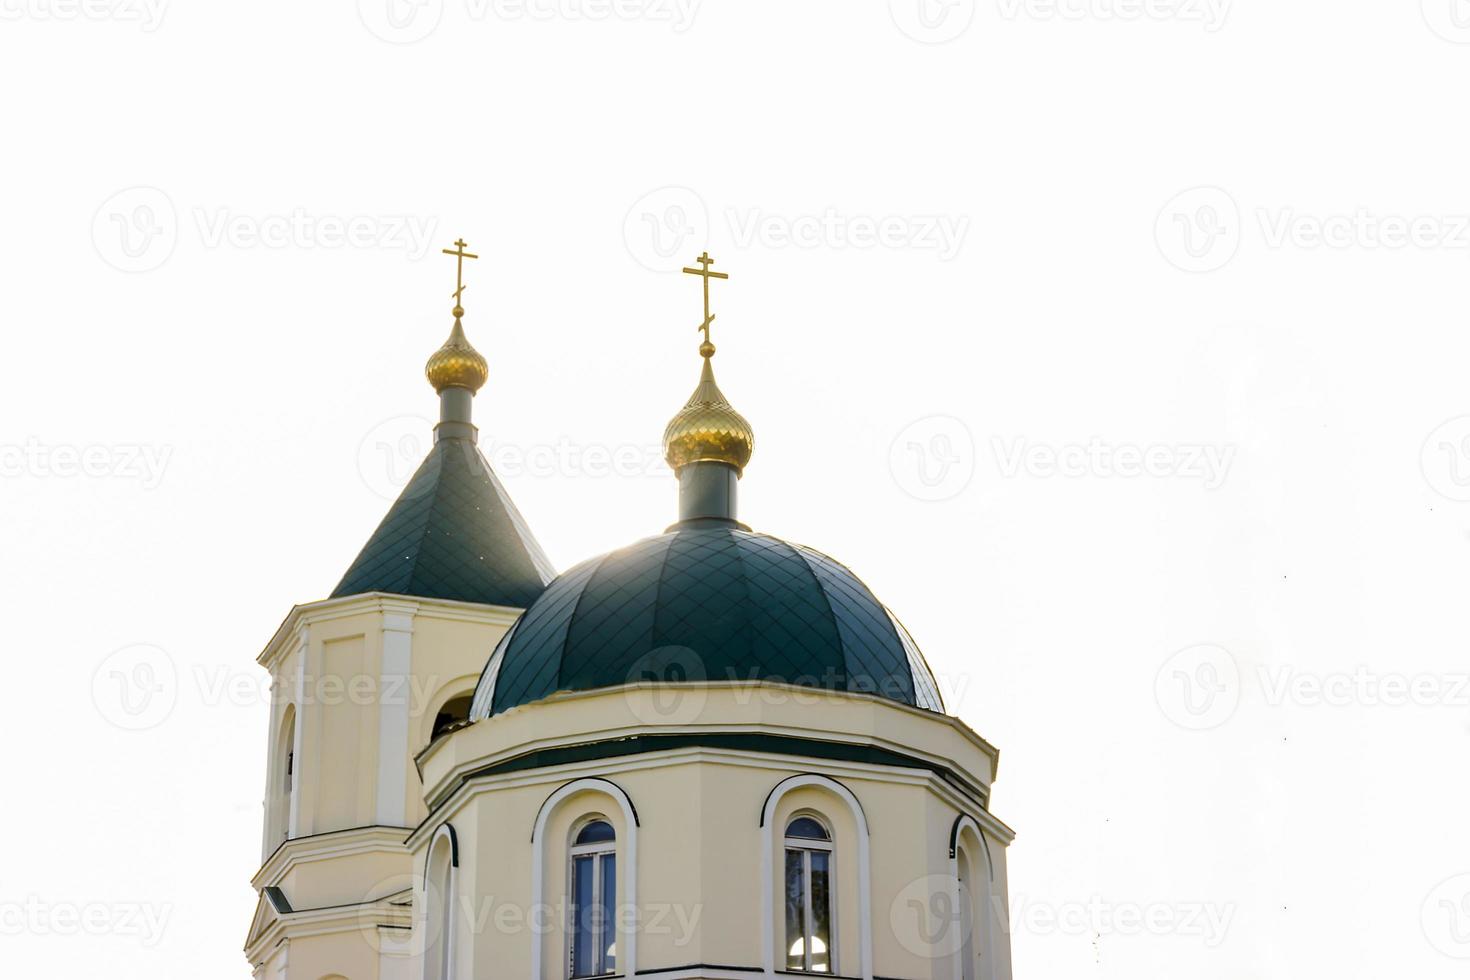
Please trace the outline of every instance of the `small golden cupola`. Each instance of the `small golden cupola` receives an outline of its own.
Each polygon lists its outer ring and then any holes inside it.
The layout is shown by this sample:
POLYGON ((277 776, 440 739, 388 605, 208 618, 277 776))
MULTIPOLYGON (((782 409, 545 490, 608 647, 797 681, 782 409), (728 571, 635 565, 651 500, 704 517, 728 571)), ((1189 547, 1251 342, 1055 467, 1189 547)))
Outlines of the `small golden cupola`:
POLYGON ((717 386, 710 363, 714 345, 702 344, 701 353, 707 348, 699 384, 684 407, 675 415, 666 428, 663 439, 665 458, 677 474, 687 465, 698 462, 717 462, 729 464, 742 474, 752 455, 754 439, 753 430, 747 420, 733 408, 717 386))
POLYGON ((426 377, 437 392, 442 393, 446 388, 457 387, 466 389, 473 393, 481 389, 488 379, 488 365, 486 359, 468 342, 460 318, 463 314, 463 308, 457 305, 453 311, 455 318, 449 339, 427 360, 425 371, 426 377))
POLYGON ((669 421, 663 436, 664 457, 680 480, 680 520, 706 518, 735 521, 736 484, 752 457, 755 435, 749 422, 733 408, 716 383, 711 362, 716 349, 708 337, 714 317, 710 312, 709 279, 728 279, 727 273, 711 271, 712 260, 706 252, 696 260, 701 268, 684 268, 683 272, 703 277, 705 319, 698 328, 705 334, 699 349, 703 362, 699 384, 683 408, 669 421))
POLYGON ((442 394, 446 388, 464 388, 472 394, 481 389, 488 379, 488 365, 486 359, 468 342, 461 320, 464 313, 461 300, 465 287, 462 276, 464 258, 476 259, 477 255, 465 251, 467 243, 461 239, 456 241, 454 250, 444 249, 443 253, 457 256, 457 287, 453 295, 455 305, 452 311, 454 322, 449 338, 428 360, 425 367, 426 377, 437 392, 442 394))

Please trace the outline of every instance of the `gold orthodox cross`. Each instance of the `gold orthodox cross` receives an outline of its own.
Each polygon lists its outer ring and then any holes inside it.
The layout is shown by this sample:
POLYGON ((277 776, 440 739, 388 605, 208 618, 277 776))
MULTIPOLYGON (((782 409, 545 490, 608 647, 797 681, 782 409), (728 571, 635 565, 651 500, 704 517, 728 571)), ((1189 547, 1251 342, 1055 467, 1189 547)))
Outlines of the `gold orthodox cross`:
POLYGON ((461 299, 462 293, 465 288, 462 278, 464 258, 478 259, 478 255, 466 252, 467 243, 461 238, 454 243, 455 249, 442 249, 443 254, 456 256, 457 262, 456 289, 452 295, 455 301, 457 316, 462 314, 461 299))
POLYGON ((709 285, 711 278, 728 279, 728 273, 710 271, 713 261, 706 251, 695 260, 702 267, 697 269, 686 267, 682 269, 684 273, 702 276, 703 282, 704 310, 704 321, 697 329, 704 331, 704 344, 710 344, 709 333, 710 327, 714 318, 710 311, 709 285))

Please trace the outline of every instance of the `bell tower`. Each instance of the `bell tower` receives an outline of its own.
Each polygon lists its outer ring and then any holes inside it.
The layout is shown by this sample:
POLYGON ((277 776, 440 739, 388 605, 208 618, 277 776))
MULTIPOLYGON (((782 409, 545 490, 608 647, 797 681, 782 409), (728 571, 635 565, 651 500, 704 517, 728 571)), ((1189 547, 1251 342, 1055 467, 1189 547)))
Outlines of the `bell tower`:
POLYGON ((257 660, 271 675, 272 700, 262 838, 262 866, 251 881, 260 896, 245 949, 258 980, 315 980, 327 974, 360 980, 397 980, 417 962, 410 942, 412 870, 404 839, 426 815, 415 757, 435 740, 464 721, 484 661, 522 610, 542 592, 555 572, 477 445, 472 400, 488 379, 488 362, 468 341, 463 325, 464 260, 477 258, 462 239, 444 252, 457 258, 452 327, 447 341, 431 356, 424 370, 441 403, 432 448, 328 598, 295 607, 257 660))

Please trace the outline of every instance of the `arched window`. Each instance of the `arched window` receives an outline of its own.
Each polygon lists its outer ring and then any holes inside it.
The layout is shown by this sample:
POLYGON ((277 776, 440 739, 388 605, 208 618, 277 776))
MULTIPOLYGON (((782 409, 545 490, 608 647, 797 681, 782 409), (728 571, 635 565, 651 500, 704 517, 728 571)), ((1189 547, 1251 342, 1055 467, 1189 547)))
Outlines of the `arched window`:
POLYGON ((425 882, 426 912, 424 980, 448 980, 453 974, 455 910, 454 884, 455 848, 453 830, 446 825, 436 835, 431 847, 425 882))
POLYGON ((452 698, 441 707, 436 715, 430 738, 431 743, 455 727, 467 722, 473 697, 473 692, 452 698))
POLYGON ((785 835, 785 875, 786 967, 787 971, 830 974, 835 972, 833 949, 833 896, 832 881, 833 849, 832 836, 826 825, 812 815, 798 815, 788 823, 785 835))
POLYGON ((295 743, 295 706, 288 704, 285 709, 278 729, 273 754, 273 766, 274 772, 269 789, 269 825, 271 838, 268 842, 268 851, 288 839, 290 834, 291 799, 297 779, 294 753, 295 743))
POLYGON ((956 854, 956 875, 958 886, 959 906, 957 912, 957 924, 961 931, 959 956, 961 980, 977 980, 977 965, 979 953, 976 941, 975 918, 976 909, 974 872, 968 848, 961 847, 956 854))
POLYGON ((993 921, 996 909, 992 894, 993 870, 989 849, 983 831, 973 818, 963 815, 956 820, 952 833, 951 857, 956 888, 954 897, 955 921, 959 928, 952 948, 956 957, 955 980, 991 980, 994 975, 993 921))
POLYGON ((605 976, 616 972, 616 933, 613 913, 616 907, 616 833, 611 824, 601 817, 594 817, 582 824, 573 839, 570 854, 570 875, 569 890, 571 921, 569 959, 571 978, 605 976))

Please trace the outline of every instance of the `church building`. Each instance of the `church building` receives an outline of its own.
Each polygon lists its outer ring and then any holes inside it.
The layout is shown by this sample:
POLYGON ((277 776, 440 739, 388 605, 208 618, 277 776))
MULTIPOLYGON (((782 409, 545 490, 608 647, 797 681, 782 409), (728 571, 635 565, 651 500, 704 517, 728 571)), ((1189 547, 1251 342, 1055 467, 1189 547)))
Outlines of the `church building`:
POLYGON ((679 486, 667 529, 557 574, 478 447, 471 406, 489 371, 463 329, 464 261, 475 257, 460 240, 451 251, 460 267, 450 336, 425 367, 441 404, 432 449, 328 598, 295 606, 257 659, 273 679, 261 865, 251 883, 260 897, 244 949, 256 980, 569 980, 597 977, 722 980, 814 974, 868 980, 1010 980, 1006 850, 1014 834, 989 809, 999 752, 945 709, 940 689, 911 635, 850 569, 817 550, 752 530, 737 507, 739 483, 752 459, 754 432, 714 381, 709 284, 724 277, 705 253, 688 272, 703 279, 704 313, 699 383, 663 433, 665 456, 679 486))

